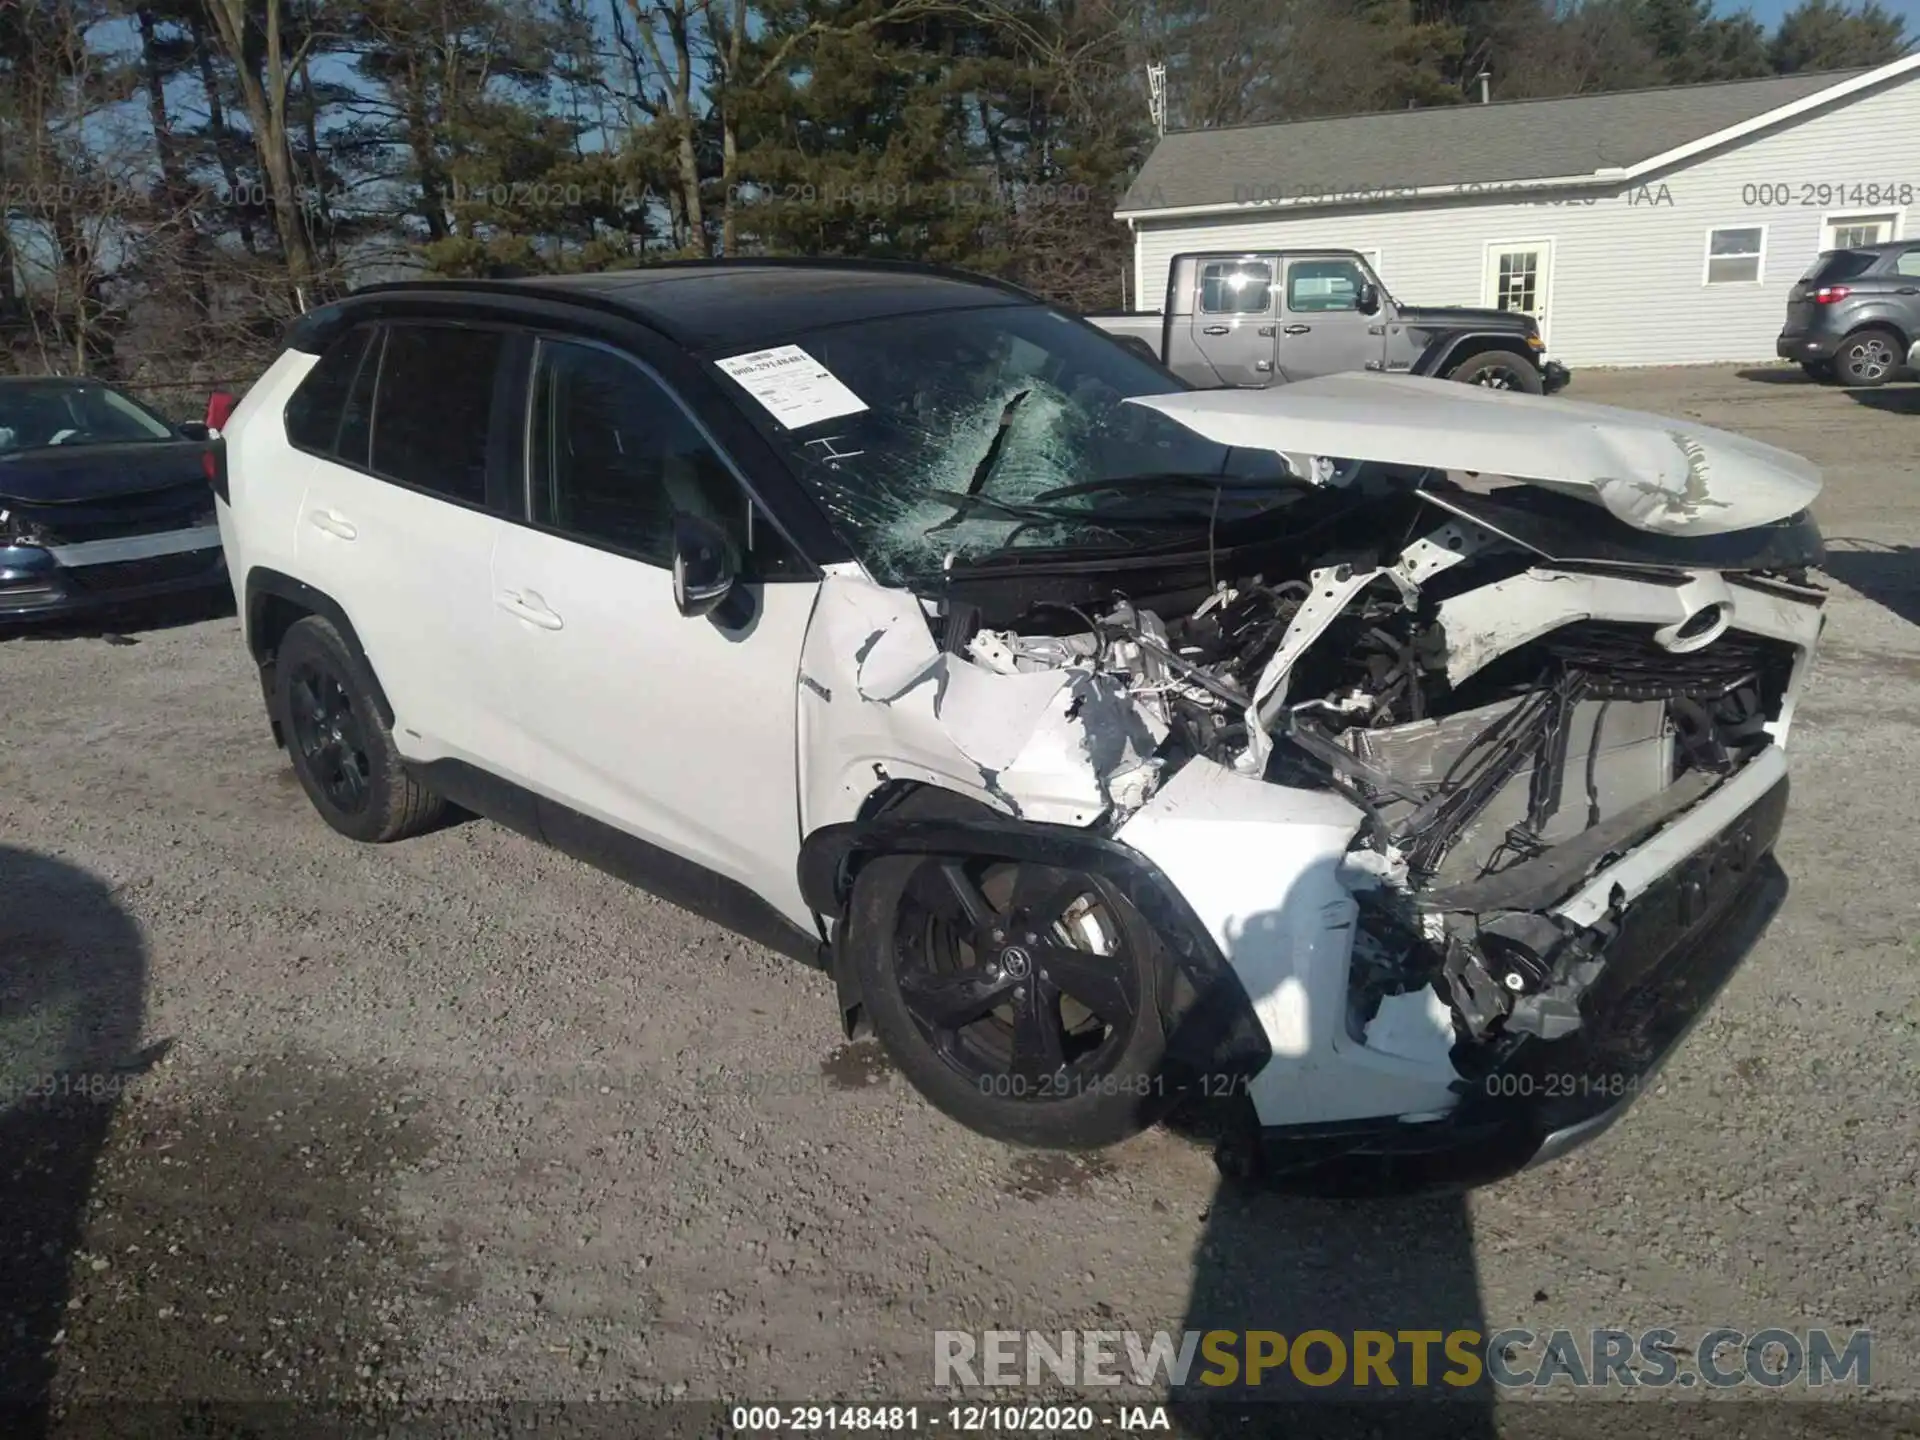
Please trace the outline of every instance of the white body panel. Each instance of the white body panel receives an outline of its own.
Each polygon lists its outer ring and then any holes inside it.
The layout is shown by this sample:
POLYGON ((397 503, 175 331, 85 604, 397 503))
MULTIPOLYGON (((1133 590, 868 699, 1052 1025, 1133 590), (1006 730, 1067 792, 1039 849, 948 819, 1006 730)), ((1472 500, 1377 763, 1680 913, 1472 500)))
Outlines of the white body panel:
POLYGON ((304 456, 288 447, 279 418, 289 398, 316 362, 317 357, 289 349, 242 397, 222 432, 226 453, 230 501, 216 504, 216 517, 242 627, 248 623, 244 578, 251 567, 262 567, 296 574, 294 554, 298 518, 304 493, 304 456), (245 526, 237 522, 238 513, 245 513, 245 526))
POLYGON ((1196 912, 1246 990, 1274 1054, 1250 1085, 1250 1097, 1263 1124, 1276 1125, 1446 1111, 1456 1102, 1448 1087, 1457 1077, 1444 1052, 1425 1062, 1355 1043, 1346 1033, 1347 975, 1358 906, 1341 877, 1341 865, 1361 819, 1358 809, 1335 795, 1268 784, 1203 760, 1193 760, 1116 833, 1116 839, 1140 851, 1165 872, 1196 912))
POLYGON ((1147 213, 1134 218, 1136 305, 1161 305, 1171 258, 1179 252, 1341 247, 1377 251, 1380 276, 1396 297, 1412 304, 1478 306, 1486 303, 1489 247, 1552 243, 1550 356, 1574 367, 1772 361, 1788 290, 1830 239, 1834 221, 1854 214, 1890 216, 1898 239, 1920 234, 1920 177, 1913 164, 1913 136, 1920 133, 1920 72, 1910 69, 1890 80, 1638 179, 1605 188, 1477 188, 1471 193, 1413 201, 1391 199, 1335 209, 1248 207, 1234 214, 1157 220, 1147 213), (1765 229, 1760 279, 1727 285, 1704 283, 1708 230, 1754 226, 1765 229))
POLYGON ((487 598, 480 607, 489 633, 490 668, 511 681, 508 723, 515 728, 534 790, 736 881, 809 930, 812 918, 799 896, 795 862, 800 835, 795 735, 796 683, 802 648, 819 587, 809 582, 757 586, 757 616, 748 630, 731 633, 709 618, 683 618, 675 608, 671 571, 524 527, 498 521, 487 598))
POLYGON ((410 760, 459 759, 519 781, 527 772, 503 707, 516 682, 498 665, 489 599, 489 561, 500 523, 488 514, 389 483, 339 464, 287 451, 304 468, 305 488, 296 525, 296 576, 337 600, 348 616, 393 708, 395 745, 410 760))

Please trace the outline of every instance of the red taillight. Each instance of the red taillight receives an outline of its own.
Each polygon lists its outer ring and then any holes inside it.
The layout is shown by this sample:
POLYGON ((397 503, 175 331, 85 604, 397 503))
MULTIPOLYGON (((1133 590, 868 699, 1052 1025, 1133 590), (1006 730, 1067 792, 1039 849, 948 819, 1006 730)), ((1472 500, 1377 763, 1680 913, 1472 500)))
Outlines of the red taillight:
POLYGON ((211 393, 208 401, 205 422, 209 430, 216 432, 222 430, 238 403, 238 399, 230 392, 220 390, 211 393))
POLYGON ((1821 287, 1815 291, 1811 298, 1818 304, 1829 304, 1836 303, 1848 297, 1850 293, 1850 287, 1842 285, 1821 287))

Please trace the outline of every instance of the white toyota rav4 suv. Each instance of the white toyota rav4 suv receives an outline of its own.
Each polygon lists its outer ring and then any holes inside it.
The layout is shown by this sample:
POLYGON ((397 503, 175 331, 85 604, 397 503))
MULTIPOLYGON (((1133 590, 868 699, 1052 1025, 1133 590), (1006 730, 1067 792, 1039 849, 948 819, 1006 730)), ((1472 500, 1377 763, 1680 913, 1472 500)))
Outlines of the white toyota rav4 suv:
POLYGON ((386 842, 420 831, 451 801, 583 858, 834 975, 848 1034, 872 1031, 930 1102, 977 1131, 1028 1145, 1109 1144, 1187 1100, 1218 1106, 1235 1165, 1496 1174, 1560 1152, 1612 1121, 1738 962, 1783 891, 1771 854, 1787 794, 1785 742, 1822 623, 1814 469, 1785 452, 1677 420, 1404 377, 1349 374, 1263 391, 1195 391, 1082 321, 1001 283, 909 266, 742 261, 536 281, 402 283, 363 291, 307 316, 227 426, 218 521, 272 727, 321 817, 347 837, 386 842))

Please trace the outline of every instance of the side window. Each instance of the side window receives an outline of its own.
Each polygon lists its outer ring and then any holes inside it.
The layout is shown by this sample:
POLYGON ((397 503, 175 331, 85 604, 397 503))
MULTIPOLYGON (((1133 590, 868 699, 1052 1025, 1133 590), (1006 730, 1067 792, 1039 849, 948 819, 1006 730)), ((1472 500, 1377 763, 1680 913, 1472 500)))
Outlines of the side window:
POLYGON ((1270 264, 1254 261, 1203 262, 1200 279, 1200 311, 1207 314, 1267 314, 1271 307, 1273 271, 1270 264))
POLYGON ((604 349, 561 342, 542 342, 536 376, 531 447, 531 516, 535 523, 665 568, 671 564, 673 516, 684 512, 710 521, 731 538, 737 564, 752 556, 751 572, 763 577, 802 569, 763 517, 756 528, 746 493, 688 415, 664 388, 639 367, 604 349))
POLYGON ((389 327, 379 369, 371 468, 378 474, 475 506, 485 504, 488 440, 497 367, 507 338, 502 332, 429 325, 397 325, 389 327))
POLYGON ((1894 272, 1904 277, 1920 277, 1920 246, 1904 251, 1898 258, 1894 267, 1894 272))
POLYGON ((1354 262, 1342 259, 1297 260, 1289 266, 1287 280, 1287 309, 1297 313, 1309 313, 1354 310, 1358 304, 1358 292, 1366 280, 1354 262))
POLYGON ((333 455, 347 398, 367 347, 370 332, 365 326, 351 330, 327 348, 287 402, 284 418, 288 439, 298 449, 324 455, 333 455))

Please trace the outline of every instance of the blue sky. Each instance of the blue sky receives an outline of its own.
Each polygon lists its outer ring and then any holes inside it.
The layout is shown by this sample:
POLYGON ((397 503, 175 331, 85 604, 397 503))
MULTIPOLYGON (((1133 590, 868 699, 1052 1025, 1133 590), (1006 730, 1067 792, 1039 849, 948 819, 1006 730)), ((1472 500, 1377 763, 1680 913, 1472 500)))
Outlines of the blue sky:
MULTIPOLYGON (((1749 11, 1770 30, 1777 24, 1782 15, 1796 4, 1797 0, 1738 0, 1719 0, 1715 7, 1721 14, 1732 14, 1744 9, 1749 11)), ((1920 27, 1920 0, 1881 0, 1882 8, 1907 19, 1910 31, 1920 27)))

